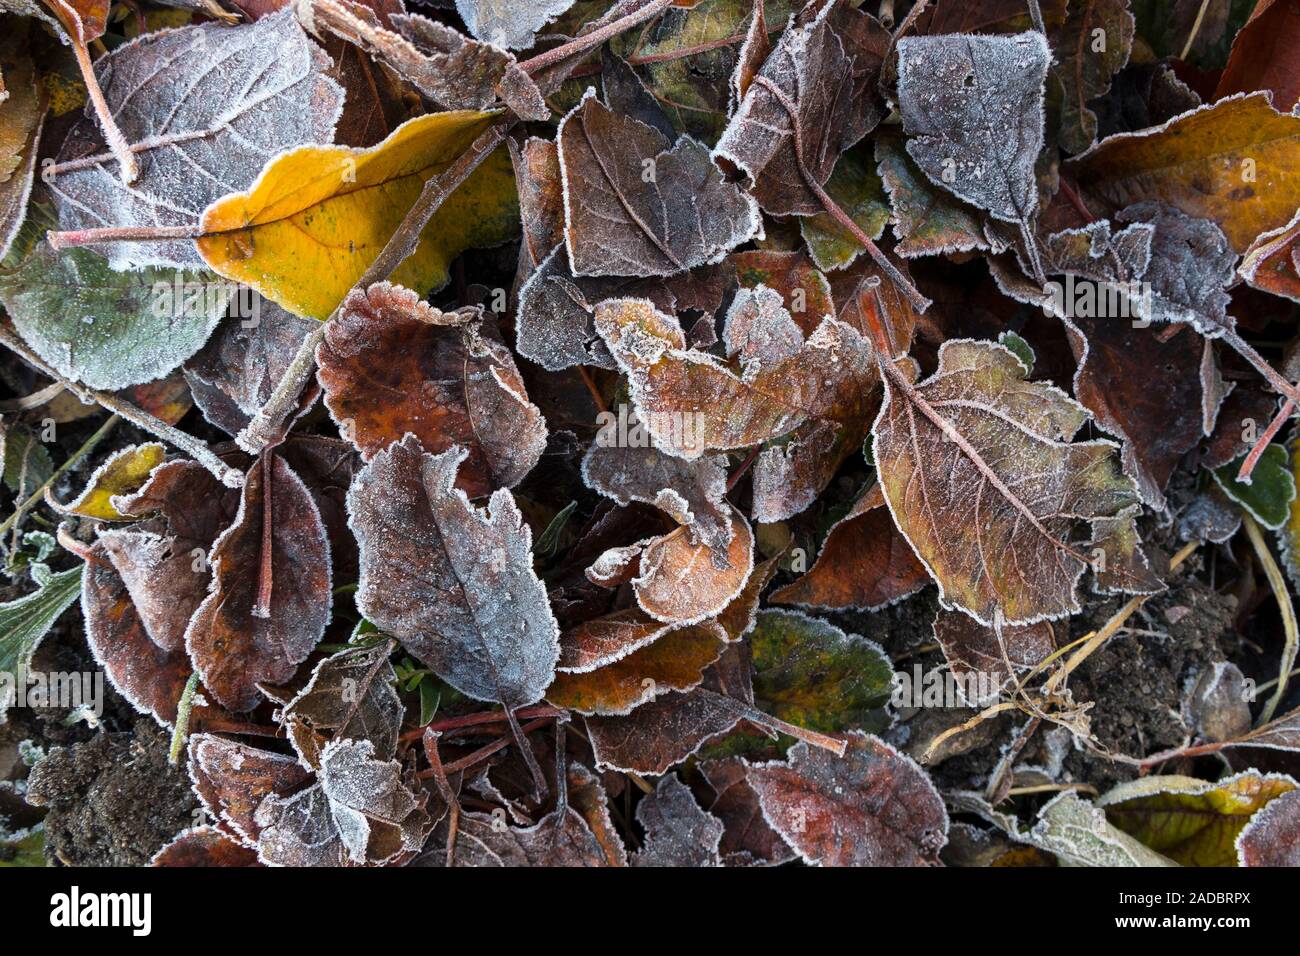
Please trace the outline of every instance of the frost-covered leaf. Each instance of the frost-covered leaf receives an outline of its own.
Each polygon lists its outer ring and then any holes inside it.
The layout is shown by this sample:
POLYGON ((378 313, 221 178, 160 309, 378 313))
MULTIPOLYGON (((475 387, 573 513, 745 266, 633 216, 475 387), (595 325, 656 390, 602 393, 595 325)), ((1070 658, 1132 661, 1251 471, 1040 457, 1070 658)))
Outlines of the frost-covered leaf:
POLYGON ((365 5, 347 0, 310 0, 310 19, 315 29, 325 29, 371 54, 445 109, 488 109, 504 97, 520 116, 529 119, 546 119, 550 112, 532 80, 518 66, 513 55, 497 46, 468 39, 447 25, 417 14, 393 13, 383 18, 365 5))
MULTIPOLYGON (((708 455, 691 461, 669 455, 652 446, 635 447, 614 442, 604 443, 599 435, 588 449, 582 463, 582 477, 588 486, 624 505, 637 501, 654 505, 690 529, 693 539, 713 549, 726 549, 732 534, 732 522, 725 501, 727 479, 725 455, 708 455)), ((627 424, 631 429, 636 418, 629 416, 627 424)))
POLYGON ((899 42, 899 105, 908 139, 906 149, 932 182, 1006 222, 1027 223, 1038 207, 1038 192, 1034 169, 1043 141, 1043 85, 1052 55, 1042 34, 1031 32, 1010 36, 949 36, 903 37, 899 42))
POLYGON ((756 705, 767 713, 798 726, 829 733, 858 728, 883 731, 890 722, 883 712, 892 692, 893 665, 879 645, 856 634, 850 634, 821 619, 793 611, 759 610, 755 626, 748 637, 754 669, 753 684, 756 705))
MULTIPOLYGON (((891 211, 883 183, 876 170, 870 147, 865 143, 842 154, 825 185, 827 193, 853 220, 868 237, 878 241, 889 219, 891 211)), ((800 230, 812 259, 818 268, 828 271, 844 268, 853 263, 865 249, 825 212, 799 219, 800 230)))
POLYGON ((239 510, 232 524, 216 539, 211 552, 212 580, 209 593, 192 617, 186 635, 186 646, 203 681, 214 697, 230 710, 250 710, 264 699, 256 684, 286 682, 319 641, 331 616, 331 567, 328 541, 318 508, 301 479, 273 449, 248 471, 242 491, 239 510))
POLYGON ((655 790, 638 803, 635 816, 645 831, 644 847, 630 856, 630 865, 641 867, 701 867, 722 865, 719 850, 724 828, 720 820, 701 808, 688 788, 672 773, 661 778, 655 790))
POLYGON ((990 248, 978 211, 932 183, 907 153, 903 137, 885 132, 874 138, 875 157, 880 176, 891 205, 894 232, 900 240, 895 249, 897 254, 906 258, 990 248))
POLYGON ((813 215, 823 210, 819 197, 804 179, 805 171, 820 187, 825 185, 843 152, 855 144, 880 121, 883 112, 874 87, 890 43, 889 33, 873 17, 839 0, 823 4, 809 21, 792 20, 742 98, 713 155, 744 172, 763 210, 775 215, 813 215))
POLYGON ((931 578, 895 526, 878 485, 874 485, 858 499, 848 513, 831 527, 813 565, 804 576, 772 593, 770 602, 826 609, 854 608, 861 610, 876 610, 895 603, 921 589, 931 578))
MULTIPOLYGON (((418 198, 427 179, 448 169, 492 123, 495 114, 475 111, 449 111, 418 116, 404 123, 374 147, 311 145, 284 152, 272 159, 246 191, 228 193, 204 210, 197 244, 206 264, 225 277, 250 286, 295 314, 323 319, 330 315, 378 256, 418 198)), ((518 206, 509 156, 503 147, 489 155, 467 179, 447 197, 421 233, 415 249, 388 278, 424 294, 447 283, 451 259, 469 248, 497 245, 514 237, 518 229, 518 206)))
POLYGON ((458 690, 476 699, 498 701, 513 709, 537 701, 551 682, 558 657, 558 627, 550 610, 547 595, 532 566, 532 536, 508 490, 494 491, 487 509, 477 509, 454 487, 457 467, 467 454, 457 447, 436 456, 423 451, 417 438, 410 435, 377 454, 356 478, 348 497, 349 520, 361 549, 361 576, 356 603, 363 614, 458 690))
POLYGON ((1212 471, 1216 482, 1229 498, 1248 511, 1261 525, 1274 530, 1282 528, 1290 516, 1292 502, 1297 498, 1296 477, 1290 466, 1290 457, 1285 447, 1279 444, 1272 444, 1265 448, 1251 476, 1249 484, 1236 480, 1242 463, 1239 459, 1212 471))
POLYGON ((64 376, 96 389, 113 390, 159 379, 182 364, 203 346, 225 311, 231 291, 197 273, 181 273, 159 268, 116 273, 99 254, 78 248, 56 254, 43 242, 12 272, 0 276, 0 298, 19 333, 35 352, 64 376))
POLYGON ((1265 807, 1255 814, 1237 836, 1236 843, 1239 864, 1243 866, 1300 867, 1300 792, 1291 791, 1273 799, 1265 807))
POLYGON ((993 628, 982 625, 961 613, 941 610, 934 620, 934 637, 942 649, 950 671, 957 680, 957 691, 972 707, 988 706, 993 700, 979 698, 981 692, 994 696, 1015 678, 1020 678, 1055 651, 1056 645, 1051 625, 1045 621, 1029 625, 1004 627, 999 635, 993 628), (976 694, 968 692, 973 685, 976 694), (979 679, 986 681, 981 687, 979 679))
POLYGON ((330 322, 317 352, 318 374, 327 407, 344 433, 367 459, 408 434, 414 434, 426 450, 436 454, 458 445, 468 452, 458 474, 459 487, 475 498, 518 483, 538 461, 546 445, 546 425, 540 411, 530 401, 513 358, 480 313, 468 310, 446 314, 423 302, 410 290, 383 282, 348 296, 338 317, 330 322))
POLYGON ((11 701, 14 690, 14 676, 27 668, 36 649, 62 613, 77 599, 82 587, 83 566, 54 574, 34 591, 12 601, 0 604, 0 673, 10 678, 0 682, 0 724, 11 701))
POLYGON ((645 645, 598 668, 578 673, 558 673, 546 693, 546 699, 552 704, 587 715, 622 715, 666 692, 688 690, 700 684, 705 669, 717 660, 726 642, 726 632, 715 622, 687 625, 661 634, 645 645))
POLYGON ((686 136, 671 145, 662 133, 632 117, 616 114, 596 99, 592 90, 562 121, 557 135, 564 186, 566 222, 565 239, 574 276, 668 276, 721 260, 731 249, 763 232, 760 217, 753 200, 725 181, 703 145, 686 136))
POLYGON ((849 732, 847 753, 842 758, 799 742, 789 750, 788 761, 751 765, 747 775, 758 796, 767 821, 808 863, 826 866, 899 866, 938 865, 938 852, 947 840, 948 816, 941 798, 924 770, 877 738, 860 732, 849 732))
POLYGON ((534 0, 528 3, 519 3, 508 0, 456 0, 456 8, 471 33, 480 40, 505 48, 522 49, 532 46, 540 29, 573 6, 575 0, 534 0))
POLYGON ((89 550, 82 582, 81 605, 85 623, 86 641, 95 660, 103 669, 111 685, 138 711, 153 715, 161 724, 168 725, 175 720, 178 702, 193 669, 185 649, 165 649, 151 639, 127 589, 100 542, 89 550))
POLYGON ((1034 845, 1053 853, 1068 865, 1098 867, 1166 867, 1178 865, 1107 822, 1105 812, 1067 790, 1044 805, 1029 836, 1034 845))
MULTIPOLYGON (((128 187, 121 183, 116 159, 107 147, 93 111, 70 132, 55 163, 43 174, 58 205, 62 230, 135 226, 196 227, 206 206, 228 193, 249 187, 272 155, 303 143, 330 142, 342 108, 343 90, 325 74, 330 60, 305 34, 288 8, 234 28, 212 23, 147 34, 117 49, 95 65, 107 103, 138 161, 140 176, 128 187), (193 66, 193 77, 181 77, 185 65, 193 66)), ((114 269, 137 269, 144 266, 201 267, 203 262, 189 240, 118 243, 106 249, 114 269)))
POLYGON ((719 849, 725 865, 772 865, 789 862, 796 854, 767 823, 763 816, 758 796, 748 780, 746 764, 741 758, 704 761, 697 766, 716 796, 710 805, 706 800, 706 810, 723 822, 724 830, 719 849))
POLYGON ((937 373, 916 385, 908 381, 905 371, 891 370, 886 379, 886 399, 875 427, 874 455, 884 495, 900 529, 938 583, 942 602, 964 610, 983 623, 1023 623, 1073 614, 1080 608, 1076 585, 1087 566, 1087 558, 1069 539, 1079 521, 1114 516, 1135 499, 1131 482, 1121 474, 1115 446, 1108 441, 1069 441, 1088 418, 1084 408, 1050 385, 1026 381, 1026 369, 1010 350, 992 343, 952 339, 941 346, 937 373))
POLYGON ((1206 866, 1233 865, 1236 861, 1235 840, 1256 811, 1283 794, 1297 790, 1295 781, 1284 775, 1246 771, 1213 783, 1172 775, 1148 777, 1118 786, 1097 800, 1110 823, 1154 850, 1183 865, 1206 866))
POLYGON ((1251 286, 1296 301, 1300 301, 1300 211, 1295 218, 1285 225, 1261 234, 1244 253, 1237 271, 1251 286))
POLYGON ((188 770, 195 793, 220 826, 248 845, 255 846, 261 828, 255 819, 256 810, 267 796, 291 794, 309 780, 311 774, 293 758, 214 735, 204 733, 195 735, 190 739, 188 770))
POLYGON ((819 421, 834 426, 866 415, 877 373, 868 342, 855 329, 827 316, 796 352, 775 360, 749 362, 739 375, 712 355, 686 347, 686 339, 675 319, 657 311, 648 301, 620 299, 601 303, 596 310, 596 327, 628 379, 639 419, 645 422, 658 448, 683 458, 697 458, 706 451, 744 448, 788 434, 807 421, 819 421))
POLYGON ((100 529, 99 543, 122 580, 150 640, 165 651, 183 651, 185 633, 192 615, 206 597, 211 576, 210 563, 212 544, 239 512, 240 492, 225 487, 206 470, 193 461, 177 460, 157 466, 141 489, 130 496, 110 498, 110 505, 124 515, 147 518, 144 522, 122 528, 100 529))
POLYGON ((155 867, 244 867, 257 865, 256 853, 232 840, 213 827, 202 826, 184 830, 171 842, 157 852, 149 864, 155 867))
POLYGON ((113 504, 113 498, 118 495, 129 496, 143 487, 154 468, 161 464, 165 455, 165 447, 156 441, 128 446, 115 452, 91 475, 83 489, 74 499, 66 504, 59 504, 47 495, 47 501, 61 513, 106 521, 129 520, 128 516, 121 514, 113 504))
POLYGON ((282 719, 303 759, 313 766, 319 766, 321 750, 325 744, 324 733, 332 740, 365 740, 373 744, 376 754, 386 757, 395 754, 398 732, 405 711, 394 687, 396 675, 388 659, 392 642, 382 641, 367 648, 347 648, 326 658, 316 665, 307 684, 282 708, 282 719))
POLYGON ((631 581, 638 604, 648 614, 658 620, 681 624, 695 623, 718 614, 739 596, 748 581, 754 565, 754 540, 749 524, 732 508, 729 543, 724 551, 714 551, 702 542, 693 542, 687 528, 682 527, 646 543, 640 554, 640 574, 631 581))
POLYGON ((403 776, 399 762, 377 760, 371 742, 348 740, 329 743, 323 751, 318 784, 289 797, 268 795, 259 806, 254 817, 261 830, 258 840, 259 859, 269 864, 308 866, 381 865, 418 852, 433 825, 425 808, 427 794, 417 790, 403 776))
POLYGON ((257 297, 254 304, 255 313, 247 321, 232 317, 221 324, 207 344, 184 365, 184 374, 195 401, 207 420, 232 435, 238 434, 264 402, 269 399, 275 386, 283 376, 303 339, 310 331, 313 323, 288 312, 273 302, 257 297))

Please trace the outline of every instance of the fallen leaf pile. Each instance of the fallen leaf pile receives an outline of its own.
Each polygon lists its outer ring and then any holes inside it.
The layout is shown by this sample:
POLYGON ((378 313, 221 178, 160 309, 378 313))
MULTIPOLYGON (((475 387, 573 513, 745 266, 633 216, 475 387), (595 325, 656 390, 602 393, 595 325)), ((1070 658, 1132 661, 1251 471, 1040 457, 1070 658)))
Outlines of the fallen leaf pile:
MULTIPOLYGON (((1203 4, 1198 0, 148 0, 0 0, 0 446, 7 517, 0 528, 0 749, 35 734, 26 677, 70 660, 108 680, 107 701, 44 701, 76 738, 128 732, 135 711, 165 727, 202 812, 165 846, 139 848, 159 866, 1300 866, 1300 633, 1292 601, 1300 585, 1300 333, 1300 12, 1286 0, 1203 4)), ((43 750, 28 745, 0 785, 0 850, 43 836, 4 808, 40 788, 43 750)))

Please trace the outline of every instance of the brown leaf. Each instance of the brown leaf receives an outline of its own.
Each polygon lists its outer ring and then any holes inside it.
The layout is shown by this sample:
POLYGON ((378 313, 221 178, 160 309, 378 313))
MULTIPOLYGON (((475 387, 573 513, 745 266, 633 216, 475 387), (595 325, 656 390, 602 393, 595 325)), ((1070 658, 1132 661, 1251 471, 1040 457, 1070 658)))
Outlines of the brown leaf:
POLYGON ((647 426, 658 447, 681 458, 697 458, 706 451, 744 448, 788 434, 807 421, 823 421, 833 426, 865 415, 877 374, 868 342, 854 329, 827 316, 797 352, 778 361, 750 363, 738 374, 710 354, 686 348, 685 338, 676 321, 642 300, 619 299, 601 303, 596 310, 596 327, 628 379, 638 416, 647 426))
POLYGON ((273 448, 247 474, 235 521, 215 542, 212 552, 213 583, 209 594, 193 616, 186 634, 186 645, 205 684, 223 705, 233 710, 250 710, 263 700, 257 683, 285 683, 319 641, 330 618, 332 596, 329 545, 320 514, 304 483, 273 448))
POLYGON ((795 853, 764 819, 757 793, 749 783, 747 766, 741 758, 731 758, 700 762, 699 769, 716 797, 706 809, 723 822, 724 830, 719 849, 725 865, 774 865, 787 862, 795 857, 795 853))
POLYGON ((702 144, 686 136, 671 145, 658 130, 633 118, 618 115, 600 103, 591 90, 561 123, 557 136, 565 190, 566 242, 574 276, 667 276, 721 260, 728 251, 762 231, 755 202, 724 180, 702 144))
POLYGON ((1132 483, 1121 474, 1114 444, 1104 441, 1069 442, 1088 417, 1083 407, 1052 386, 1026 381, 1027 369, 1011 351, 992 343, 953 339, 941 346, 936 374, 914 386, 904 372, 888 366, 886 400, 876 424, 874 449, 881 487, 896 523, 939 585, 942 603, 960 608, 982 622, 1024 623, 1076 613, 1080 607, 1076 586, 1088 563, 1069 539, 1070 531, 1082 520, 1114 516, 1134 500, 1132 483))
POLYGON ((650 642, 603 666, 579 673, 558 673, 546 693, 546 699, 552 704, 587 715, 623 715, 667 692, 688 690, 700 684, 705 669, 717 660, 726 642, 726 632, 716 623, 706 622, 681 627, 659 635, 650 642))
MULTIPOLYGON (((313 321, 295 316, 269 300, 258 296, 253 301, 254 312, 246 322, 233 317, 226 319, 204 348, 185 364, 184 373, 196 403, 207 420, 232 435, 238 434, 267 400, 285 373, 302 341, 314 326, 313 321)), ((315 389, 311 389, 303 404, 308 406, 315 397, 315 389)), ((245 297, 256 293, 240 292, 239 301, 246 301, 245 297)))
POLYGON ((804 170, 824 187, 841 153, 862 139, 884 116, 874 87, 891 39, 875 18, 839 0, 831 0, 806 22, 792 22, 747 88, 713 154, 743 172, 763 210, 774 215, 810 215, 823 211, 822 201, 803 178, 804 170), (796 152, 796 139, 801 143, 803 163, 796 152))
POLYGON ((847 515, 832 526, 812 568, 801 578, 773 592, 770 598, 772 603, 829 609, 851 608, 874 611, 897 602, 921 589, 931 580, 925 569, 894 525, 878 485, 873 485, 854 505, 847 515))
POLYGON ((1300 792, 1294 790, 1283 794, 1270 801, 1253 816, 1237 837, 1236 847, 1241 866, 1294 867, 1300 865, 1300 792))
POLYGON ((338 317, 328 324, 324 340, 317 350, 318 378, 324 390, 325 403, 343 432, 369 461, 382 449, 412 433, 435 454, 459 445, 469 453, 458 477, 459 486, 474 498, 517 483, 534 467, 546 444, 546 425, 539 410, 528 399, 524 384, 508 350, 492 336, 481 315, 469 310, 446 314, 428 305, 411 291, 385 282, 348 296, 338 317))
POLYGON ((1214 94, 1216 100, 1235 94, 1267 89, 1271 94, 1274 107, 1283 112, 1290 111, 1300 99, 1300 9, 1286 0, 1260 0, 1234 39, 1229 57, 1214 94))
POLYGON ((980 624, 963 613, 940 610, 934 621, 934 638, 941 646, 950 671, 957 680, 957 692, 971 707, 985 707, 994 702, 999 692, 1011 682, 1013 675, 1021 677, 1055 651, 1056 645, 1051 623, 1044 622, 1028 625, 1003 627, 1000 636, 994 629, 980 624))
POLYGON ((371 742, 342 741, 329 743, 323 752, 318 784, 292 796, 268 795, 259 806, 254 817, 261 828, 258 841, 258 858, 269 865, 315 866, 382 865, 418 853, 434 824, 425 809, 428 795, 403 777, 399 762, 376 760, 371 742))
POLYGON ((949 820, 942 800, 924 770, 875 737, 859 732, 848 733, 849 747, 842 759, 800 741, 789 750, 788 761, 751 765, 748 774, 768 822, 809 863, 830 866, 913 866, 938 864, 938 853, 946 841, 949 820))
POLYGON ((102 529, 98 535, 105 553, 120 576, 150 639, 165 651, 182 651, 189 621, 207 595, 211 575, 210 550, 214 541, 237 516, 240 492, 226 488, 198 463, 183 460, 164 463, 153 471, 148 482, 136 494, 114 500, 122 514, 137 516, 157 515, 147 521, 122 529, 102 529))
POLYGON ((532 536, 508 490, 494 491, 487 509, 476 509, 454 485, 457 467, 467 454, 457 447, 436 456, 424 452, 417 437, 409 435, 377 454, 355 480, 348 498, 350 522, 361 549, 361 579, 355 600, 364 615, 461 692, 480 700, 496 700, 513 709, 539 700, 552 679, 558 655, 558 627, 549 607, 546 591, 532 568, 532 536))
POLYGON ((149 864, 155 867, 247 867, 259 865, 254 851, 233 841, 214 828, 204 826, 184 830, 171 842, 158 851, 149 864))
POLYGON ((311 774, 292 758, 224 738, 205 733, 195 735, 190 739, 188 771, 196 794, 210 814, 249 846, 256 846, 261 828, 254 818, 257 808, 268 795, 289 795, 309 780, 311 774))
POLYGON ((681 527, 646 544, 641 555, 640 575, 632 581, 638 604, 651 617, 667 623, 687 624, 702 621, 719 613, 740 595, 753 569, 754 540, 748 522, 733 508, 731 518, 731 538, 725 552, 714 552, 705 545, 692 543, 686 528, 681 527))

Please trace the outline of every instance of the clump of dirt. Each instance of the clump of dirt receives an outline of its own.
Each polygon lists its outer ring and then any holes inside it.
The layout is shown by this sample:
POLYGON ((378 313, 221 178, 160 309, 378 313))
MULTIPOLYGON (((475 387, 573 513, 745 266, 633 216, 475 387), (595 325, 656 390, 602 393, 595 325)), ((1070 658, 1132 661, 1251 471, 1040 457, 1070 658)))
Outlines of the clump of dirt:
POLYGON ((142 866, 180 830, 192 824, 196 804, 184 771, 168 764, 169 739, 151 720, 139 719, 132 733, 102 733, 89 741, 55 749, 32 769, 28 782, 30 802, 49 807, 45 820, 47 860, 66 865, 142 866))

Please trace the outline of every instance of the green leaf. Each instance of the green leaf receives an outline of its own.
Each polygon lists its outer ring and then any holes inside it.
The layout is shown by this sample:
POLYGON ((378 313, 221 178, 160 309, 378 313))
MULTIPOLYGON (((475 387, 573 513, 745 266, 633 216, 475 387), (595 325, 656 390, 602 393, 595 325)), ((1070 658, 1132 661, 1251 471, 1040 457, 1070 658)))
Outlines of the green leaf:
POLYGON ((783 610, 765 610, 758 613, 755 627, 749 634, 753 659, 755 703, 764 711, 790 723, 826 733, 836 733, 851 728, 884 729, 888 722, 883 709, 891 697, 893 665, 878 644, 854 634, 848 634, 823 620, 798 612, 783 610))
POLYGON ((13 272, 0 276, 0 298, 20 335, 42 359, 64 376, 96 389, 115 390, 159 379, 181 365, 204 345, 228 305, 231 285, 208 282, 202 274, 155 269, 115 273, 102 256, 84 249, 73 249, 57 254, 44 242, 13 272))
POLYGON ((1027 369, 1027 375, 1032 373, 1036 359, 1036 355, 1031 345, 1015 332, 1009 330, 1001 332, 997 341, 1020 359, 1027 369))
POLYGON ((1282 445, 1274 444, 1267 447, 1252 474, 1250 484, 1235 481, 1242 462, 1241 458, 1214 470, 1213 474, 1216 481, 1228 497, 1248 511, 1260 524, 1272 530, 1280 529, 1289 517, 1291 503, 1296 497, 1296 480, 1290 469, 1286 450, 1282 445))
POLYGON ((8 434, 4 447, 3 478, 5 485, 11 489, 20 500, 25 500, 52 475, 54 466, 46 446, 25 430, 14 430, 8 434))
MULTIPOLYGON (((43 587, 14 601, 0 605, 0 674, 13 675, 28 666, 37 647, 58 618, 79 596, 84 565, 79 565, 71 569, 52 575, 43 587)), ((0 684, 0 717, 7 707, 13 685, 11 679, 0 684)))

